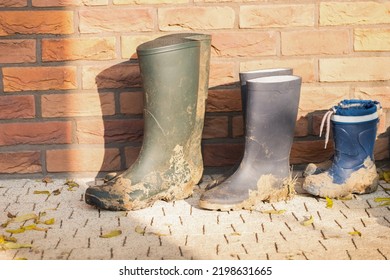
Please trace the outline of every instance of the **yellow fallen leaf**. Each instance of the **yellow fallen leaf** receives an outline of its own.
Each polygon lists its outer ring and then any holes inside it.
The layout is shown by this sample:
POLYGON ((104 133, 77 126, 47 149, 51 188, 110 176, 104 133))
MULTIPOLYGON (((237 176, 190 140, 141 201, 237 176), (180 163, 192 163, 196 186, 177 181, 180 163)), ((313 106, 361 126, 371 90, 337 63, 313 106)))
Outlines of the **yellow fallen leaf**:
POLYGON ((34 191, 33 194, 44 194, 49 196, 51 193, 49 191, 45 190, 42 191, 38 190, 36 191, 34 191))
POLYGON ((48 229, 37 227, 37 225, 36 224, 32 224, 27 226, 21 227, 24 228, 26 230, 30 230, 43 231, 47 231, 48 229))
POLYGON ((361 232, 357 231, 352 231, 354 232, 347 232, 351 235, 355 235, 362 236, 361 232))
POLYGON ((313 216, 310 216, 310 218, 303 221, 302 224, 302 225, 307 226, 311 225, 312 223, 313 225, 314 220, 313 216))
POLYGON ((24 222, 30 220, 34 220, 38 219, 38 216, 36 214, 32 213, 31 214, 27 214, 19 216, 17 216, 14 218, 10 220, 10 222, 15 223, 24 222))
POLYGON ((118 236, 122 234, 122 231, 120 230, 114 230, 110 232, 109 233, 98 236, 101 238, 110 238, 118 236))
POLYGON ((168 234, 165 234, 157 232, 149 232, 151 233, 147 233, 149 234, 157 236, 168 236, 168 234))
POLYGON ((390 197, 377 197, 373 199, 375 200, 373 201, 378 202, 386 202, 390 201, 390 197))
POLYGON ((333 200, 331 198, 327 197, 325 197, 327 203, 326 204, 326 208, 332 208, 333 206, 333 200))
POLYGON ((144 233, 145 235, 145 231, 144 228, 140 227, 141 226, 137 226, 136 225, 135 232, 143 235, 144 233))
POLYGON ((51 218, 51 219, 44 221, 43 223, 47 225, 51 225, 55 223, 55 218, 51 218))
POLYGON ((73 187, 74 188, 80 187, 78 186, 80 185, 73 180, 67 179, 65 183, 63 184, 68 186, 67 190, 69 191, 73 191, 73 187))
POLYGON ((4 244, 6 242, 12 242, 16 243, 17 241, 18 240, 14 237, 7 236, 1 235, 0 236, 0 244, 4 244))
POLYGON ((390 171, 383 171, 383 173, 379 175, 383 175, 381 176, 380 177, 384 176, 383 177, 383 181, 384 179, 388 184, 390 181, 390 171))
POLYGON ((6 232, 13 234, 17 234, 25 232, 26 229, 22 227, 23 228, 13 229, 7 229, 6 232))
POLYGON ((21 258, 16 258, 13 260, 28 260, 28 259, 24 257, 19 257, 21 258))
POLYGON ((4 244, 0 244, 0 248, 1 246, 4 250, 11 249, 15 249, 28 248, 32 248, 32 245, 30 244, 22 244, 11 242, 5 242, 4 244))
POLYGON ((236 236, 241 236, 241 234, 237 232, 234 232, 229 235, 236 236))
POLYGON ((261 213, 266 214, 282 214, 286 212, 286 210, 263 210, 265 211, 261 211, 261 213))

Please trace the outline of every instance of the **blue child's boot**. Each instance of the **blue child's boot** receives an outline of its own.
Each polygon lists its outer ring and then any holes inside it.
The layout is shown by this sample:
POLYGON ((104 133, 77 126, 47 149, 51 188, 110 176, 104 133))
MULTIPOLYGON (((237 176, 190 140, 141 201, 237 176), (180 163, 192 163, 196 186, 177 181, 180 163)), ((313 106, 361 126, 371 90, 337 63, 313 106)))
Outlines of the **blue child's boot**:
POLYGON ((329 137, 329 126, 332 124, 335 152, 332 163, 328 169, 316 168, 314 164, 309 164, 305 172, 306 177, 302 187, 309 193, 316 196, 333 198, 344 197, 353 193, 360 194, 373 192, 377 189, 378 181, 378 176, 375 165, 373 153, 379 117, 380 104, 376 101, 360 100, 344 100, 330 110, 324 117, 321 126, 321 131, 326 121, 328 125, 326 136, 326 144, 329 137))

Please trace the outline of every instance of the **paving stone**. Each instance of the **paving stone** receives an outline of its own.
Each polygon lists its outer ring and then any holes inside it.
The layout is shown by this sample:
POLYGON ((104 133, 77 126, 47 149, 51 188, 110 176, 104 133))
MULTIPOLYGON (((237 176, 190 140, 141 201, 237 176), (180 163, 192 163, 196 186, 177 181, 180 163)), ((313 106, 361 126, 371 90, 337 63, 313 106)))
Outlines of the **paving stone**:
MULTIPOLYGON (((8 180, 0 181, 0 224, 6 223, 8 213, 16 215, 31 214, 42 215, 40 220, 45 221, 54 218, 55 222, 51 225, 38 224, 39 227, 47 228, 46 232, 29 230, 19 234, 13 234, 19 243, 32 244, 32 249, 24 249, 0 251, 0 259, 16 259, 20 258, 35 259, 139 259, 217 259, 224 260, 251 259, 299 260, 312 259, 390 259, 390 208, 374 201, 378 197, 390 197, 388 189, 390 185, 383 181, 376 192, 366 195, 356 195, 350 200, 333 200, 333 208, 326 208, 326 200, 314 198, 299 192, 292 200, 273 203, 262 203, 251 210, 220 212, 200 209, 197 205, 200 196, 209 181, 218 176, 214 175, 206 175, 201 184, 195 188, 193 195, 189 199, 172 202, 157 201, 152 207, 135 211, 104 211, 88 205, 84 201, 85 190, 94 179, 89 178, 77 179, 78 187, 68 188, 65 179, 56 179, 46 183, 41 180, 8 180), (111 238, 99 237, 114 230, 121 230, 121 235, 111 238), (307 226, 302 225, 303 221, 313 217, 313 223, 307 226), (48 191, 50 195, 33 193, 35 191, 48 191), (284 210, 278 214, 267 213, 271 211, 284 210)), ((33 223, 29 221, 24 223, 14 223, 0 229, 0 235, 10 236, 6 229, 15 228, 33 223)))

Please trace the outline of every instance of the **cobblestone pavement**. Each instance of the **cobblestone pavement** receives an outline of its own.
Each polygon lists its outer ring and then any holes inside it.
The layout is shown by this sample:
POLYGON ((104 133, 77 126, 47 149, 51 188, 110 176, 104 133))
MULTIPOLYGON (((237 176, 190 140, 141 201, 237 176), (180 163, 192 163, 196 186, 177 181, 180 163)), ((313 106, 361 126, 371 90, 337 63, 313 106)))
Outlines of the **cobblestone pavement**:
POLYGON ((197 202, 208 181, 212 180, 213 176, 206 175, 201 184, 195 188, 193 196, 185 200, 172 202, 156 202, 153 207, 136 211, 120 212, 101 211, 84 203, 84 192, 91 180, 85 179, 75 179, 79 186, 65 185, 66 179, 57 179, 47 182, 40 180, 8 180, 0 181, 0 224, 0 237, 15 237, 18 244, 27 244, 30 248, 0 250, 0 259, 75 259, 80 260, 91 259, 95 260, 106 259, 151 260, 168 259, 228 260, 247 259, 253 260, 318 259, 327 260, 352 259, 379 260, 390 259, 390 208, 374 200, 379 197, 390 197, 389 185, 382 181, 377 191, 367 195, 355 196, 350 200, 333 200, 333 207, 326 208, 326 200, 316 198, 303 194, 297 185, 298 194, 291 201, 274 203, 264 203, 252 210, 223 212, 198 209, 197 202), (7 223, 13 216, 20 217, 27 214, 36 214, 41 223, 33 230, 34 220, 7 223), (109 238, 102 238, 105 234, 120 230, 122 234, 109 238), (11 233, 6 231, 22 228, 26 231, 20 233, 11 233))

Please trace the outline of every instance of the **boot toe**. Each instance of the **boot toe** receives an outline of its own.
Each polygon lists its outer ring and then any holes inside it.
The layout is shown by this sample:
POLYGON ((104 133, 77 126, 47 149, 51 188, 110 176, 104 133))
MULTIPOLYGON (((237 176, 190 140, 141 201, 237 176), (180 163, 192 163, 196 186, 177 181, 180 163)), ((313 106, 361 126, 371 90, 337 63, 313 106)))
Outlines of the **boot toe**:
POLYGON ((87 189, 85 193, 85 202, 90 205, 96 206, 98 208, 107 210, 116 211, 127 210, 120 204, 123 204, 123 199, 121 196, 114 193, 106 187, 104 186, 94 186, 87 188, 87 189))

